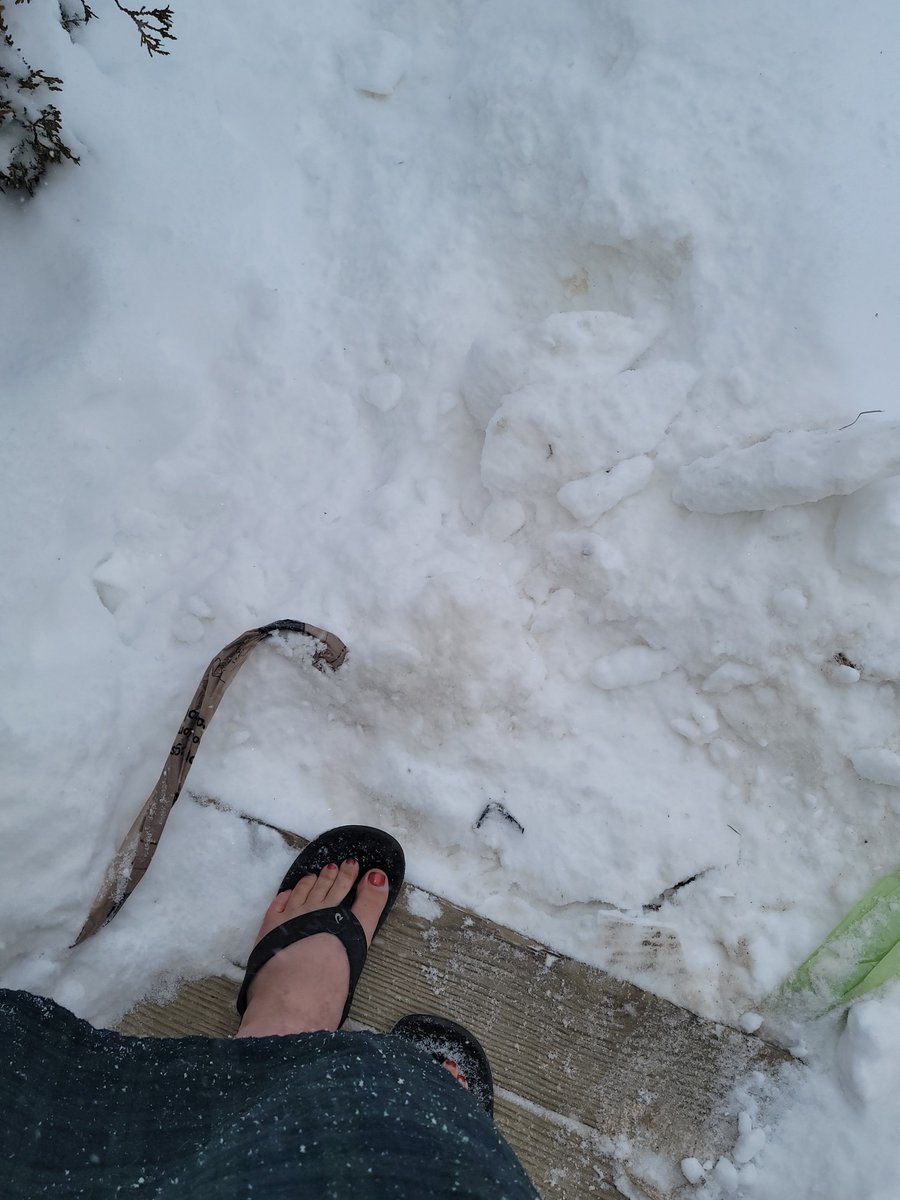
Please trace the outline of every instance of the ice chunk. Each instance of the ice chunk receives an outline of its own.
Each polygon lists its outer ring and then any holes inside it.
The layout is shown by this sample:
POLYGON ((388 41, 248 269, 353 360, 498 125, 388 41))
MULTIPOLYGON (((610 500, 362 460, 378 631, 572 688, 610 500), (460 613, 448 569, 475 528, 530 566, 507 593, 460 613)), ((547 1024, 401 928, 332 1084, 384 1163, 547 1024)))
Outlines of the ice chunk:
POLYGON ((718 514, 775 509, 780 506, 813 502, 831 495, 847 495, 878 479, 900 471, 900 424, 883 423, 837 431, 815 431, 779 432, 750 447, 725 450, 711 457, 698 459, 679 470, 673 490, 673 500, 694 511, 718 514))
POLYGON ((621 500, 638 492, 646 485, 653 471, 653 461, 645 456, 637 456, 621 463, 607 471, 600 471, 565 484, 557 494, 558 500, 576 519, 591 523, 618 504, 621 500))
POLYGON ((763 1023, 763 1017, 756 1012, 748 1011, 741 1016, 739 1021, 740 1027, 745 1033, 750 1034, 757 1032, 763 1023))

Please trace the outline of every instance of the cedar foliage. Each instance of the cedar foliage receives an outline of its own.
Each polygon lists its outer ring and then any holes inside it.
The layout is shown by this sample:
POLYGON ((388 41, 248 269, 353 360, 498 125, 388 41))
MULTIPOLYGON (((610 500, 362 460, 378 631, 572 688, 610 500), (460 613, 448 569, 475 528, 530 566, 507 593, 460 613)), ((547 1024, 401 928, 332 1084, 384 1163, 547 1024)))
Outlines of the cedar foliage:
MULTIPOLYGON (((79 160, 62 136, 61 113, 51 97, 62 90, 63 80, 31 66, 9 30, 4 11, 4 1, 0 0, 0 191, 20 191, 32 195, 50 166, 66 159, 76 164, 79 160)), ((113 0, 117 8, 132 21, 138 32, 141 44, 150 56, 169 54, 164 42, 176 40, 172 32, 173 14, 169 7, 131 8, 120 0, 113 0)), ((85 0, 59 0, 60 22, 67 33, 86 24, 97 16, 85 0)), ((31 0, 15 0, 17 6, 31 0)))

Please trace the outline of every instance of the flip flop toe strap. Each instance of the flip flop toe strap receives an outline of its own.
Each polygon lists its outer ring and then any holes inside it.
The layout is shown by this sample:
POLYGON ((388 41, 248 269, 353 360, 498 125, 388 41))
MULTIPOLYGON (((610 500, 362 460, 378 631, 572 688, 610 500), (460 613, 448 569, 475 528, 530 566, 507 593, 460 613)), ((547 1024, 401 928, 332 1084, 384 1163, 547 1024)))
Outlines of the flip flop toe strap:
POLYGON ((349 909, 338 906, 319 910, 292 918, 273 929, 256 944, 248 960, 245 976, 236 1003, 238 1013, 243 1016, 247 1003, 247 994, 251 984, 264 965, 279 952, 307 937, 322 933, 329 933, 339 938, 346 951, 350 968, 350 980, 348 994, 340 1024, 344 1022, 349 1011, 353 996, 367 956, 367 942, 365 933, 358 919, 349 909))

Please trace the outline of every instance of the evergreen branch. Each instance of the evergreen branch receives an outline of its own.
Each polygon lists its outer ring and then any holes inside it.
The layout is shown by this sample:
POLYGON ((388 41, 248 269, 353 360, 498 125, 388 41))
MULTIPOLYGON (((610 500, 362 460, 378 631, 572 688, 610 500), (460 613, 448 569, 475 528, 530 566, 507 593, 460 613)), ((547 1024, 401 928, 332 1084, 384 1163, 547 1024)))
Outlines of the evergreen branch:
POLYGON ((163 40, 177 40, 171 31, 173 20, 173 12, 169 7, 148 9, 146 6, 139 9, 130 9, 119 0, 114 0, 117 7, 133 21, 139 32, 142 46, 146 48, 151 56, 155 54, 168 55, 169 51, 162 46, 163 40))

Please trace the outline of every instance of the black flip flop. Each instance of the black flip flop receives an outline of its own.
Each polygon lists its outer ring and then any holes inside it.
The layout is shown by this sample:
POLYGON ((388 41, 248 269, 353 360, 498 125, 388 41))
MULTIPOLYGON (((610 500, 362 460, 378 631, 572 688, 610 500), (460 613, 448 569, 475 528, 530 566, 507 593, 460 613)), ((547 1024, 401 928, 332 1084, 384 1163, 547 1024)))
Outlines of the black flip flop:
MULTIPOLYGON (((330 863, 340 864, 347 858, 355 858, 360 866, 357 881, 374 868, 382 869, 389 881, 388 900, 378 922, 376 933, 381 929, 395 902, 403 883, 406 860, 401 846, 391 835, 373 827, 352 825, 329 830, 310 842, 298 855, 279 887, 278 893, 293 888, 304 875, 319 872, 330 863)), ((355 884, 340 906, 326 908, 292 918, 275 927, 257 943, 249 957, 245 975, 236 1003, 238 1014, 244 1016, 249 987, 263 966, 277 953, 300 940, 318 933, 327 932, 337 936, 346 950, 350 966, 350 986, 340 1025, 346 1020, 367 955, 367 942, 362 926, 351 910, 358 888, 355 884)))
POLYGON ((489 1116, 493 1117, 493 1076, 487 1055, 477 1038, 462 1026, 446 1018, 425 1014, 411 1014, 401 1019, 390 1032, 411 1041, 442 1065, 447 1060, 453 1061, 464 1076, 470 1093, 485 1109, 489 1116))

